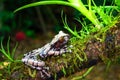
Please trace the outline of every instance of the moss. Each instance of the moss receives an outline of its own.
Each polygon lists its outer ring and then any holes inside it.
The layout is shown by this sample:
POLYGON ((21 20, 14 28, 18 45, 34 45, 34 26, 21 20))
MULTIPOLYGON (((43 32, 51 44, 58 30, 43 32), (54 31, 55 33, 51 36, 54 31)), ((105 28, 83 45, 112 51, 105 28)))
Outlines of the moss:
MULTIPOLYGON (((116 25, 116 22, 118 21, 114 21, 114 22, 109 25, 111 26, 104 27, 100 30, 96 32, 92 33, 89 35, 84 39, 75 38, 71 38, 70 43, 69 42, 70 46, 72 44, 73 46, 71 50, 72 50, 72 53, 67 53, 63 54, 60 56, 55 56, 48 58, 46 62, 47 64, 50 68, 51 73, 54 75, 54 73, 59 72, 62 70, 62 73, 67 76, 68 75, 69 75, 75 72, 76 71, 82 70, 81 69, 86 67, 86 65, 90 65, 88 63, 92 60, 101 60, 106 63, 111 59, 110 55, 108 54, 111 54, 111 56, 115 56, 113 54, 117 53, 114 51, 117 45, 114 41, 116 41, 117 38, 115 37, 119 36, 115 33, 118 29, 116 25), (111 37, 111 39, 107 39, 109 38, 111 37)), ((119 40, 120 42, 120 39, 119 40)))

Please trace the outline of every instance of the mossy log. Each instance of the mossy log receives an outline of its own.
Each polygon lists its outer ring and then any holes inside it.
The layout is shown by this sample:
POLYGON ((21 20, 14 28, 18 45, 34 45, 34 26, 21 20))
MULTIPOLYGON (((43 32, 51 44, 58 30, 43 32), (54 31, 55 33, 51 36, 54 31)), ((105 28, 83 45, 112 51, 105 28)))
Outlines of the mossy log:
MULTIPOLYGON (((46 64, 46 66, 49 66, 50 70, 47 72, 50 73, 52 76, 50 78, 46 78, 49 80, 54 79, 58 80, 60 78, 64 76, 68 76, 74 73, 97 64, 97 63, 102 62, 107 63, 109 61, 114 61, 120 54, 120 23, 114 23, 116 24, 111 24, 111 26, 104 28, 103 28, 96 32, 90 34, 85 38, 87 39, 81 39, 73 38, 71 39, 69 44, 74 46, 72 48, 72 53, 66 53, 59 56, 52 56, 45 59, 44 60, 46 64)), ((40 79, 39 73, 38 75, 39 77, 40 79)))
POLYGON ((54 56, 50 57, 45 60, 46 64, 46 66, 49 66, 50 68, 50 70, 48 72, 52 75, 54 75, 50 78, 48 79, 54 78, 55 74, 56 75, 58 79, 59 78, 63 76, 67 76, 83 69, 87 68, 96 64, 103 61, 103 62, 107 63, 109 59, 110 60, 115 60, 115 59, 119 54, 120 56, 120 23, 119 23, 115 24, 115 25, 103 30, 102 29, 96 33, 93 33, 88 36, 90 37, 88 37, 83 41, 80 39, 76 39, 76 38, 72 40, 71 40, 70 44, 74 45, 73 46, 72 51, 74 52, 70 53, 67 53, 60 56, 54 56))

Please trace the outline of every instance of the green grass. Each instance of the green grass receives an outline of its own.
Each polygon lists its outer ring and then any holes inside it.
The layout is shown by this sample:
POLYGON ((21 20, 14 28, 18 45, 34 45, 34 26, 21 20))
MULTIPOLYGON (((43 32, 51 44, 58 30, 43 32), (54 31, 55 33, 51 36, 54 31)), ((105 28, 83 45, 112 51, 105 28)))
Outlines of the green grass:
POLYGON ((5 47, 3 45, 3 38, 1 41, 1 45, 0 43, 1 47, 0 52, 4 55, 9 62, 18 62, 22 60, 15 60, 14 57, 16 49, 18 45, 18 44, 17 42, 15 46, 11 51, 10 48, 10 38, 9 36, 6 46, 6 50, 5 47))
POLYGON ((6 46, 3 46, 3 38, 1 41, 0 47, 1 45, 0 52, 1 52, 3 57, 3 61, 1 62, 0 63, 0 69, 1 69, 0 73, 1 77, 0 75, 1 78, 0 79, 5 79, 10 78, 10 77, 12 73, 13 72, 20 69, 21 67, 21 66, 17 64, 21 63, 21 60, 15 59, 14 57, 16 49, 18 45, 18 44, 17 42, 15 46, 11 51, 10 46, 10 38, 9 36, 6 46), (6 73, 5 74, 5 75, 2 74, 6 73))

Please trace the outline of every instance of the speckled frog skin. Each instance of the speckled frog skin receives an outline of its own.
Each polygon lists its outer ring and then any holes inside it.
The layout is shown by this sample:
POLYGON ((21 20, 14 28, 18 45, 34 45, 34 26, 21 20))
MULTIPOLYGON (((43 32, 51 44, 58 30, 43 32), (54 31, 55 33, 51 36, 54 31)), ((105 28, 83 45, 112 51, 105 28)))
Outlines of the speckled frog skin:
POLYGON ((67 52, 71 52, 72 51, 68 49, 67 44, 69 40, 69 38, 70 38, 68 34, 67 34, 62 31, 61 31, 56 35, 55 36, 50 43, 48 43, 42 47, 31 51, 23 55, 25 56, 22 58, 22 62, 23 62, 27 65, 34 69, 39 70, 41 74, 41 77, 45 77, 45 76, 49 77, 52 76, 48 73, 47 72, 49 69, 49 67, 46 67, 45 62, 37 58, 37 56, 41 56, 39 57, 44 58, 51 56, 57 56, 67 52))

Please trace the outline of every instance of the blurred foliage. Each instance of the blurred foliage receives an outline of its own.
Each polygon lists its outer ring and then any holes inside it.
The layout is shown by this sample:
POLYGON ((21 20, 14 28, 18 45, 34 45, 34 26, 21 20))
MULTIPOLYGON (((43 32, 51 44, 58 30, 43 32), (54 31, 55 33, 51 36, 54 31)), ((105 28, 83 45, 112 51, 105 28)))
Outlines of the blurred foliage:
POLYGON ((120 9, 120 0, 115 0, 116 5, 119 6, 120 9))
MULTIPOLYGON (((70 16, 69 21, 71 21, 70 24, 71 25, 75 25, 73 21, 75 21, 76 20, 72 20, 72 21, 70 20, 74 17, 75 18, 80 18, 82 16, 83 18, 83 15, 76 10, 75 10, 71 8, 70 7, 69 11, 67 7, 60 7, 59 5, 58 9, 56 5, 56 7, 52 6, 46 6, 50 8, 47 9, 45 6, 39 7, 39 12, 34 8, 25 9, 25 10, 18 13, 14 15, 13 12, 15 9, 26 4, 28 4, 33 2, 42 1, 46 1, 44 0, 16 0, 18 1, 14 0, 1 0, 0 3, 0 38, 4 36, 6 36, 14 34, 18 31, 22 31, 25 32, 28 37, 32 37, 34 36, 35 38, 35 35, 34 35, 36 31, 38 32, 42 32, 46 31, 46 33, 48 29, 55 30, 53 31, 57 32, 62 29, 63 29, 63 25, 61 19, 62 18, 57 16, 60 15, 61 10, 63 9, 65 13, 66 14, 70 16), (38 19, 40 18, 44 21, 43 22, 44 25, 42 25, 41 21, 38 19), (49 23, 50 25, 52 24, 53 26, 52 27, 48 27, 49 23), (41 13, 43 15, 39 16, 41 15, 37 13, 41 13), (43 19, 40 17, 43 16, 44 16, 43 19), (46 8, 46 10, 43 9, 46 8), (73 13, 70 13, 71 12, 73 13)), ((94 0, 97 6, 98 5, 102 5, 104 2, 104 0, 99 0, 101 1, 94 0)), ((106 5, 110 5, 111 4, 113 0, 106 0, 106 5)), ((88 2, 88 0, 82 0, 84 4, 87 4, 88 2)), ((120 5, 118 4, 119 0, 115 0, 117 5, 120 5)), ((83 20, 86 20, 89 24, 89 20, 85 19, 83 20)), ((68 0, 64 0, 62 1, 66 1, 68 0)), ((60 0, 56 0, 58 1, 60 0)), ((114 14, 116 14, 115 12, 114 14)))
POLYGON ((55 31, 56 32, 57 32, 63 28, 60 28, 64 26, 61 26, 61 22, 59 21, 61 17, 57 17, 60 13, 58 13, 58 10, 60 10, 59 12, 61 11, 61 8, 59 8, 52 6, 52 8, 47 6, 39 7, 37 9, 35 8, 27 9, 16 14, 13 14, 13 11, 17 8, 26 4, 33 3, 31 2, 42 1, 40 0, 16 0, 18 1, 14 0, 1 0, 0 3, 0 38, 11 35, 13 35, 18 32, 21 31, 25 32, 28 37, 33 37, 31 38, 35 37, 35 33, 38 32, 44 33, 42 32, 46 31, 46 32, 50 29, 55 31), (46 9, 46 10, 44 9, 45 7, 46 9), (49 24, 50 26, 50 27, 48 26, 49 24), (52 23, 52 27, 51 25, 52 23))
POLYGON ((27 15, 24 19, 23 20, 21 15, 17 15, 20 17, 16 18, 15 17, 14 13, 13 15, 13 10, 18 6, 22 6, 20 5, 24 4, 28 2, 27 0, 22 1, 16 0, 18 1, 12 0, 4 0, 0 1, 0 39, 3 37, 8 36, 14 34, 18 31, 20 31, 18 30, 24 31, 28 29, 28 27, 32 25, 32 20, 31 22, 30 17, 29 19, 27 15), (25 25, 20 25, 23 24, 25 25))

